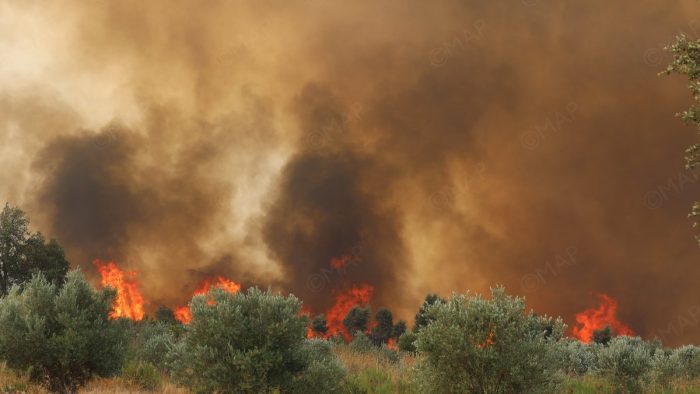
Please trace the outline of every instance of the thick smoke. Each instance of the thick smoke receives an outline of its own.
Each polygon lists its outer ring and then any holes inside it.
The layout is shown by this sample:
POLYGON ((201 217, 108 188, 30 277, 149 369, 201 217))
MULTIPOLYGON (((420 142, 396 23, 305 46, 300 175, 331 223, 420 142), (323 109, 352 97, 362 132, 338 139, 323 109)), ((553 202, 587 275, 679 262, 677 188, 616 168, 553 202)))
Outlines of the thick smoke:
POLYGON ((672 116, 690 102, 681 79, 656 76, 670 58, 661 49, 678 33, 700 35, 700 7, 693 0, 639 1, 632 7, 623 3, 532 0, 518 2, 448 1, 343 2, 321 1, 212 2, 206 6, 165 2, 76 3, 68 8, 29 2, 6 4, 0 13, 0 57, 11 60, 0 66, 4 91, 0 99, 0 198, 27 208, 36 227, 63 242, 73 263, 90 272, 92 258, 112 259, 139 272, 149 306, 182 304, 201 278, 218 273, 248 285, 270 286, 299 295, 315 313, 328 306, 334 293, 358 282, 376 286, 375 306, 388 305, 402 317, 410 318, 426 292, 486 291, 489 285, 502 283, 513 293, 524 295, 536 311, 560 315, 573 324, 573 314, 597 302, 592 293, 603 292, 619 299, 621 319, 642 335, 661 335, 669 344, 700 339, 699 291, 695 285, 699 254, 686 215, 692 200, 700 195, 696 177, 683 171, 682 151, 695 135, 672 116), (349 256, 349 264, 340 271, 331 268, 331 259, 349 256))

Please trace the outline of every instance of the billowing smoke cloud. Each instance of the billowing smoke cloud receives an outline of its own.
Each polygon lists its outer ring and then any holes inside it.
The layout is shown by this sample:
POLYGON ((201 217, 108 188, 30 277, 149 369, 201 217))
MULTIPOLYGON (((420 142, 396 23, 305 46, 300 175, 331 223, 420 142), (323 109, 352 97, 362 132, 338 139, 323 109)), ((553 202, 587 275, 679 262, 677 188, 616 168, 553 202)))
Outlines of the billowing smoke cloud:
POLYGON ((656 77, 669 58, 661 49, 678 33, 700 35, 700 8, 691 0, 637 2, 634 6, 598 1, 581 3, 538 0, 506 3, 470 1, 353 3, 332 1, 211 3, 205 6, 151 2, 96 3, 54 7, 32 2, 5 4, 0 15, 0 57, 0 80, 5 88, 0 100, 0 198, 27 208, 36 227, 61 240, 73 262, 88 271, 93 258, 112 259, 140 272, 149 305, 182 303, 201 278, 218 273, 249 285, 268 286, 300 295, 314 312, 325 309, 335 291, 359 282, 376 286, 375 306, 385 305, 409 319, 426 292, 483 291, 497 282, 526 297, 536 311, 562 315, 573 324, 573 314, 597 302, 592 293, 603 292, 619 299, 621 319, 642 335, 660 335, 671 344, 700 338, 699 291, 694 283, 700 254, 685 216, 691 201, 700 195, 696 177, 683 171, 682 151, 695 136, 672 116, 690 101, 681 80, 656 77), (346 255, 351 263, 338 273, 329 263, 346 255))

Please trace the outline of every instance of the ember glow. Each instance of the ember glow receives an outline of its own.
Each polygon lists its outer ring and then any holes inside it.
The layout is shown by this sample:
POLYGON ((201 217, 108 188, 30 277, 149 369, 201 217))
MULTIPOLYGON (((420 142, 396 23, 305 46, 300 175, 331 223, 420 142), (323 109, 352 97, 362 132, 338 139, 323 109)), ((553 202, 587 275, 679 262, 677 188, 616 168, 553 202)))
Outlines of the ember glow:
POLYGON ((326 312, 327 326, 328 329, 325 335, 326 339, 342 333, 345 340, 349 342, 352 338, 352 334, 348 333, 343 324, 343 320, 347 314, 353 307, 358 306, 364 307, 368 304, 372 297, 374 290, 373 286, 366 284, 354 286, 348 290, 336 296, 335 304, 326 312))
MULTIPOLYGON (((223 290, 233 294, 237 293, 240 289, 240 284, 218 275, 216 278, 210 278, 203 280, 193 293, 192 296, 207 294, 211 289, 217 287, 223 289, 223 290)), ((176 319, 185 324, 189 324, 192 317, 189 305, 185 305, 177 308, 174 312, 176 319)), ((213 304, 211 300, 207 302, 213 304)))
POLYGON ((116 290, 117 295, 113 305, 113 309, 110 314, 110 318, 114 319, 122 317, 138 321, 143 319, 144 315, 144 302, 143 297, 139 291, 136 279, 136 271, 123 271, 116 263, 112 262, 105 263, 96 259, 93 263, 100 273, 101 277, 101 285, 104 287, 111 287, 116 290))
POLYGON ((603 329, 607 326, 610 326, 614 335, 635 335, 633 330, 626 325, 619 321, 616 315, 618 306, 618 301, 605 294, 599 294, 598 296, 600 303, 598 307, 585 310, 576 315, 577 326, 573 327, 572 332, 574 337, 585 343, 589 343, 592 339, 595 331, 603 329))
POLYGON ((346 264, 352 260, 352 256, 346 255, 339 257, 333 257, 330 262, 330 266, 335 269, 338 270, 346 266, 346 264))

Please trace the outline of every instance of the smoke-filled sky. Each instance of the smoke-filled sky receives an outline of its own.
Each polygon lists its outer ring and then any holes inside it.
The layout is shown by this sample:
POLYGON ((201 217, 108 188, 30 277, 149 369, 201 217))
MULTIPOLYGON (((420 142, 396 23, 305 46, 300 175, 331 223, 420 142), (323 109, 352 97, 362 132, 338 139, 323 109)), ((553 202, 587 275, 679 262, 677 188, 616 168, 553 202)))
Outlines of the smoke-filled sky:
POLYGON ((677 33, 700 36, 700 4, 692 0, 584 1, 521 0, 515 1, 342 1, 338 0, 169 2, 105 1, 52 3, 8 0, 0 2, 0 199, 29 213, 34 228, 60 240, 72 263, 95 277, 94 258, 111 259, 137 272, 148 307, 184 304, 199 280, 218 273, 242 283, 295 293, 316 313, 333 303, 333 295, 353 284, 368 283, 375 287, 374 307, 387 306, 409 321, 426 292, 487 291, 490 285, 503 284, 512 293, 523 295, 537 312, 560 315, 572 325, 574 313, 597 304, 596 293, 606 293, 620 301, 620 318, 643 336, 657 335, 671 344, 700 340, 700 254, 687 214, 693 199, 700 199, 698 178, 684 170, 683 149, 695 140, 695 131, 673 116, 691 102, 682 77, 657 77, 671 56, 661 50, 677 33), (330 260, 348 255, 351 261, 343 271, 329 269, 330 260))

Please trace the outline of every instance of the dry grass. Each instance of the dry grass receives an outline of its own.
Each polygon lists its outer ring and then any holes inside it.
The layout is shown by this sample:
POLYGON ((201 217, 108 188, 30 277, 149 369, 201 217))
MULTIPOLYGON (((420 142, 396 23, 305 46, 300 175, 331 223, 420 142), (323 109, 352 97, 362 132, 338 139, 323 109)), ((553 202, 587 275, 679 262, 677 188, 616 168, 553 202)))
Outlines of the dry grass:
POLYGON ((335 345, 332 350, 350 374, 358 374, 370 370, 380 370, 390 377, 391 381, 395 383, 409 380, 411 371, 416 361, 416 357, 410 354, 403 352, 399 353, 399 358, 398 362, 393 362, 384 355, 380 351, 372 350, 365 352, 356 351, 345 345, 335 345))
POLYGON ((36 384, 30 382, 28 377, 24 374, 18 373, 6 367, 5 363, 0 363, 0 393, 46 394, 48 391, 36 384))
POLYGON ((185 389, 177 387, 171 383, 164 379, 159 389, 154 391, 146 391, 125 381, 120 378, 116 377, 107 379, 103 378, 97 378, 92 380, 84 387, 79 390, 79 394, 149 394, 153 393, 172 394, 182 394, 189 392, 185 389))

